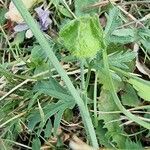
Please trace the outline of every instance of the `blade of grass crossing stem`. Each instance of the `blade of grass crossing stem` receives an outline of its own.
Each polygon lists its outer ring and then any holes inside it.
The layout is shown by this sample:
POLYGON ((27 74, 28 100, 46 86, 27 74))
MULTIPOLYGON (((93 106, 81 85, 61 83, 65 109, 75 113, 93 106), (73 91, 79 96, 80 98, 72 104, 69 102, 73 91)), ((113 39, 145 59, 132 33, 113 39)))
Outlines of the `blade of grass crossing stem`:
POLYGON ((103 56, 104 66, 108 76, 108 78, 110 85, 110 91, 114 100, 114 101, 122 113, 123 113, 131 120, 144 127, 148 129, 150 129, 150 124, 140 119, 136 116, 134 115, 124 108, 119 99, 116 92, 113 82, 112 78, 110 74, 109 68, 108 59, 106 48, 103 50, 103 56))
POLYGON ((87 133, 88 134, 92 145, 96 148, 98 148, 98 144, 96 136, 90 115, 88 110, 85 106, 84 103, 72 83, 65 71, 61 66, 58 60, 50 47, 48 42, 46 38, 45 38, 43 34, 40 30, 38 26, 37 22, 34 21, 34 20, 28 11, 25 7, 22 1, 20 0, 12 0, 15 5, 20 13, 24 19, 24 20, 28 25, 32 31, 37 40, 49 58, 51 62, 56 69, 58 73, 59 73, 61 77, 64 81, 67 87, 74 98, 76 102, 79 107, 83 122, 85 126, 87 133))

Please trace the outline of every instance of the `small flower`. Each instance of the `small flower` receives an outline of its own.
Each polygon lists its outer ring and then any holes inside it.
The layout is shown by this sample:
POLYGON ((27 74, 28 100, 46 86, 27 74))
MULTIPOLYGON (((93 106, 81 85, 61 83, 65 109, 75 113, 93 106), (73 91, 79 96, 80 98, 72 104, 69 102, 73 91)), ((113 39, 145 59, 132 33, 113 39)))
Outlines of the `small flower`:
POLYGON ((28 26, 26 23, 22 23, 20 24, 19 24, 14 27, 14 31, 17 32, 25 31, 30 28, 28 26))
MULTIPOLYGON (((42 9, 41 5, 39 8, 38 6, 35 10, 38 16, 40 29, 43 31, 47 30, 49 25, 51 25, 52 21, 49 17, 50 13, 50 11, 42 9)), ((27 31, 26 32, 26 38, 31 38, 33 36, 32 31, 31 31, 26 23, 21 23, 17 24, 14 28, 14 31, 17 32, 27 31)))
POLYGON ((43 29, 43 31, 47 30, 49 25, 51 25, 52 21, 49 17, 50 13, 50 11, 49 10, 45 10, 41 8, 43 7, 37 7, 35 10, 38 16, 39 20, 39 23, 42 31, 43 29))

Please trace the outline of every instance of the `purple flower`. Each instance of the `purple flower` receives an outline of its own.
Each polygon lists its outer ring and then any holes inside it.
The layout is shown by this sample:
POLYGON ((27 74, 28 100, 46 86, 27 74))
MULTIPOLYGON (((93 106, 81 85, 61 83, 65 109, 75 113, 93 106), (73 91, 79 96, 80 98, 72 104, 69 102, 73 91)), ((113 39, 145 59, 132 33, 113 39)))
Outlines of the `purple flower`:
MULTIPOLYGON (((43 31, 47 30, 49 25, 51 25, 52 21, 49 17, 50 13, 50 12, 51 11, 42 9, 41 5, 39 8, 38 6, 35 10, 38 16, 39 20, 39 25, 41 30, 43 31)), ((20 23, 22 24, 18 24, 14 27, 14 31, 16 32, 27 31, 26 34, 27 36, 29 33, 30 37, 29 35, 29 38, 33 37, 30 35, 31 33, 31 29, 30 31, 29 28, 27 24, 25 23, 20 23)))
POLYGON ((43 7, 37 7, 35 10, 37 14, 39 19, 39 23, 41 28, 42 31, 43 29, 43 31, 48 29, 48 26, 51 25, 52 21, 49 17, 50 13, 50 11, 49 10, 45 10, 41 8, 43 7))
POLYGON ((17 32, 25 31, 25 30, 29 29, 28 25, 26 23, 23 23, 19 24, 14 27, 14 31, 17 32))

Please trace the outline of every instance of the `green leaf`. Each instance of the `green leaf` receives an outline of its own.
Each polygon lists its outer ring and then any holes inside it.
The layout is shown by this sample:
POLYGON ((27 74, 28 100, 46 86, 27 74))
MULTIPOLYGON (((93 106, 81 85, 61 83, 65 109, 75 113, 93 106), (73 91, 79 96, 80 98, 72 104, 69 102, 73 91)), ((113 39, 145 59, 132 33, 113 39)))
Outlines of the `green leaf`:
POLYGON ((49 70, 50 66, 49 62, 48 57, 41 47, 40 45, 34 45, 33 49, 31 50, 31 54, 30 59, 31 61, 29 65, 34 69, 34 73, 35 75, 45 71, 49 70))
POLYGON ((136 57, 136 53, 132 51, 128 51, 124 52, 122 51, 118 53, 118 52, 113 53, 109 55, 109 64, 112 66, 118 67, 124 69, 128 69, 129 68, 127 64, 126 63, 130 62, 136 57))
POLYGON ((74 114, 73 115, 73 111, 70 109, 66 109, 63 115, 63 119, 67 121, 67 122, 71 122, 74 114))
POLYGON ((148 101, 150 101, 150 82, 145 80, 139 79, 141 78, 135 78, 137 79, 130 78, 128 81, 129 83, 133 85, 133 86, 137 91, 139 96, 145 100, 148 101))
POLYGON ((46 125, 46 128, 44 130, 44 137, 49 138, 50 138, 52 131, 52 124, 50 119, 49 119, 46 125))
POLYGON ((55 79, 51 78, 47 81, 41 81, 37 82, 37 83, 34 87, 34 91, 36 91, 50 96, 58 99, 66 101, 70 101, 74 102, 74 99, 67 90, 68 89, 66 89, 61 86, 60 85, 55 79))
POLYGON ((57 8, 60 2, 60 0, 51 0, 51 3, 57 8))
POLYGON ((109 41, 113 42, 111 43, 122 44, 126 44, 131 43, 135 41, 135 38, 130 36, 126 36, 122 37, 114 36, 113 35, 109 37, 109 41))
POLYGON ((101 119, 98 123, 98 125, 96 129, 97 136, 101 145, 103 145, 109 149, 113 148, 112 147, 110 143, 108 142, 108 138, 105 136, 103 136, 107 133, 107 129, 103 127, 103 122, 101 119))
POLYGON ((2 75, 6 77, 8 81, 9 80, 10 82, 13 81, 12 75, 14 75, 9 71, 8 71, 6 66, 0 64, 0 73, 1 77, 2 75))
MULTIPOLYGON (((59 114, 63 114, 64 111, 68 108, 73 108, 71 107, 75 105, 71 102, 66 102, 58 101, 58 103, 54 104, 51 108, 51 104, 50 106, 45 108, 44 110, 45 116, 45 121, 46 121, 52 116, 55 114, 59 113, 58 118, 54 121, 56 121, 55 124, 55 131, 57 127, 58 127, 61 120, 61 119, 60 117, 63 116, 59 114)), ((39 126, 39 130, 37 132, 38 137, 41 133, 41 129, 44 128, 45 123, 44 125, 43 122, 40 122, 39 126)))
POLYGON ((41 118, 40 117, 39 111, 38 113, 37 111, 32 113, 28 116, 27 121, 28 119, 28 126, 27 124, 29 131, 33 131, 35 126, 36 126, 36 124, 40 122, 41 118))
POLYGON ((67 107, 65 106, 62 108, 61 109, 55 116, 54 125, 54 136, 58 135, 57 134, 57 130, 59 127, 61 120, 62 116, 64 112, 67 107))
POLYGON ((5 23, 6 19, 5 16, 4 18, 6 11, 7 13, 7 9, 5 8, 0 8, 0 25, 3 25, 5 23))
POLYGON ((127 29, 123 29, 125 28, 121 29, 118 29, 112 32, 112 35, 120 37, 124 37, 129 36, 134 37, 134 30, 129 28, 127 29))
MULTIPOLYGON (((44 62, 44 59, 43 62, 36 64, 35 65, 35 61, 33 65, 31 61, 31 69, 33 66, 34 71, 34 75, 37 75, 38 74, 46 71, 49 70, 49 75, 51 73, 50 69, 50 65, 49 62, 44 62)), ((43 75, 43 78, 45 76, 46 78, 46 75, 43 75)))
POLYGON ((110 9, 108 16, 106 13, 107 21, 107 22, 104 33, 105 33, 105 38, 108 43, 114 43, 118 44, 116 43, 125 44, 130 43, 139 39, 138 32, 138 30, 136 29, 126 28, 118 29, 116 28, 122 25, 121 15, 122 16, 119 9, 116 7, 112 7, 114 8, 110 9))
POLYGON ((150 29, 146 28, 142 28, 138 29, 138 35, 144 39, 146 38, 150 38, 150 29))
POLYGON ((149 39, 141 40, 141 42, 144 47, 149 54, 150 54, 150 41, 149 43, 150 39, 149 37, 149 39))
MULTIPOLYGON (((104 135, 106 139, 107 137, 108 144, 105 146, 108 146, 110 142, 111 143, 115 144, 115 146, 119 148, 119 149, 124 148, 124 142, 126 138, 127 137, 123 136, 124 132, 122 128, 119 126, 121 122, 119 121, 120 115, 121 114, 115 113, 117 114, 113 114, 109 113, 111 114, 99 114, 99 120, 105 121, 104 122, 104 126, 102 127, 107 129, 107 130, 106 134, 104 135), (110 122, 114 120, 119 120, 116 122, 110 122)), ((109 112, 112 111, 118 111, 118 108, 114 102, 114 100, 113 100, 111 95, 108 90, 102 89, 99 100, 98 107, 99 111, 109 112)))
POLYGON ((19 46, 19 44, 20 44, 24 41, 25 33, 26 32, 18 32, 16 35, 15 39, 14 40, 11 44, 12 46, 15 45, 19 46))
MULTIPOLYGON (((45 116, 44 120, 46 123, 46 120, 56 113, 57 113, 54 123, 55 134, 60 122, 61 118, 63 113, 66 109, 74 106, 75 104, 75 102, 72 96, 68 93, 67 89, 63 88, 57 81, 52 78, 51 78, 47 81, 41 81, 37 83, 34 87, 34 91, 38 91, 38 93, 42 93, 53 97, 64 101, 59 101, 59 102, 55 104, 51 104, 47 106, 42 109, 43 110, 41 114, 44 114, 45 116)), ((29 130, 33 130, 33 129, 37 123, 41 121, 39 114, 39 112, 35 112, 37 113, 33 113, 29 118, 29 120, 28 127, 31 129, 29 130)), ((39 126, 41 128, 45 125, 41 122, 39 126)), ((38 134, 40 134, 41 131, 39 130, 38 134)))
POLYGON ((35 138, 32 143, 32 150, 40 150, 41 146, 41 142, 40 142, 39 138, 35 138))
MULTIPOLYGON (((104 69, 100 69, 98 73, 99 80, 98 80, 100 84, 103 84, 103 89, 107 89, 106 90, 110 89, 111 91, 108 78, 106 75, 106 70, 104 69)), ((123 84, 122 85, 122 80, 118 75, 113 72, 112 71, 111 76, 113 80, 116 91, 118 91, 118 89, 122 88, 123 84)))
POLYGON ((28 110, 32 109, 32 107, 38 98, 39 94, 40 95, 42 94, 39 92, 38 91, 35 95, 31 94, 30 99, 28 106, 28 110))
POLYGON ((114 31, 111 33, 109 38, 110 42, 124 44, 130 43, 136 41, 138 39, 138 35, 137 37, 136 32, 137 30, 132 29, 128 28, 129 29, 118 29, 114 31))
POLYGON ((126 84, 125 87, 124 91, 123 89, 123 94, 121 96, 122 102, 124 105, 136 107, 137 106, 140 104, 140 101, 134 89, 130 84, 126 84))
POLYGON ((128 150, 144 150, 144 149, 141 144, 140 142, 136 143, 131 141, 132 140, 126 140, 125 145, 125 149, 128 150))
POLYGON ((62 5, 58 5, 58 9, 60 13, 64 15, 65 17, 72 18, 72 16, 68 10, 63 6, 62 5))
POLYGON ((60 32, 60 38, 63 42, 66 48, 74 55, 79 58, 84 58, 91 57, 95 56, 98 51, 102 48, 103 44, 103 32, 99 22, 98 16, 96 16, 96 15, 92 17, 88 15, 86 16, 75 19, 69 23, 65 26, 63 28, 60 32))
POLYGON ((96 2, 98 2, 98 0, 75 0, 75 15, 77 16, 81 16, 86 14, 86 13, 90 14, 88 13, 92 14, 90 13, 96 13, 98 9, 95 8, 95 9, 90 8, 89 10, 88 6, 95 3, 96 2))
POLYGON ((46 54, 41 47, 42 46, 36 45, 35 45, 32 50, 31 53, 31 62, 33 62, 36 66, 41 64, 46 57, 47 59, 47 55, 46 54))
POLYGON ((71 102, 64 102, 60 101, 58 102, 51 107, 51 106, 45 108, 44 110, 45 112, 44 111, 45 115, 45 118, 46 120, 54 114, 58 112, 63 109, 64 110, 68 108, 70 108, 75 105, 71 102))
MULTIPOLYGON (((60 111, 61 109, 61 111, 74 106, 74 103, 71 101, 59 101, 56 103, 51 103, 45 106, 43 109, 44 115, 45 113, 45 119, 44 117, 45 122, 52 116, 56 113, 60 111)), ((41 122, 41 120, 40 114, 39 111, 33 110, 33 111, 28 117, 28 126, 29 130, 33 131, 33 130, 37 123, 39 123, 40 122, 42 123, 39 125, 40 129, 42 127, 44 127, 44 126, 43 122, 41 122)), ((38 135, 38 132, 37 133, 38 135)))
POLYGON ((112 7, 114 8, 111 8, 108 15, 106 14, 107 19, 107 23, 105 28, 105 32, 104 30, 106 40, 110 42, 109 39, 110 34, 119 26, 121 25, 120 12, 118 8, 116 7, 112 7))

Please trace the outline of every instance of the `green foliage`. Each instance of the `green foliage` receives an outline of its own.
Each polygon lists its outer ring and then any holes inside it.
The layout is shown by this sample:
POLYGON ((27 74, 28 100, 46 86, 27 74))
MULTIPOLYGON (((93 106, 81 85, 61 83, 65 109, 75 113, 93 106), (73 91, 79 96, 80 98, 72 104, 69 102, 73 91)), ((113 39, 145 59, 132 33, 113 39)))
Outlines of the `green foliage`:
POLYGON ((122 21, 121 23, 120 14, 120 12, 118 8, 116 7, 112 7, 114 8, 110 9, 108 16, 106 13, 107 21, 107 22, 104 32, 106 41, 109 42, 111 42, 110 37, 111 33, 120 25, 121 25, 122 21))
MULTIPOLYGON (((70 108, 74 106, 75 104, 75 102, 73 98, 68 92, 66 89, 61 86, 60 85, 59 83, 52 78, 51 78, 47 81, 39 81, 34 87, 34 91, 39 91, 37 92, 43 94, 48 95, 57 99, 59 99, 60 100, 56 103, 51 103, 43 107, 42 109, 44 116, 44 125, 41 121, 41 117, 40 112, 36 112, 38 111, 31 113, 31 115, 29 117, 28 128, 32 131, 36 125, 37 123, 41 122, 41 123, 39 126, 40 128, 40 125, 43 126, 44 126, 47 120, 53 115, 55 115, 54 126, 54 134, 58 133, 57 132, 58 127, 59 127, 62 116, 64 112, 67 108, 70 108)), ((50 122, 49 125, 50 127, 50 122)))
POLYGON ((51 3, 56 7, 59 5, 60 1, 61 0, 51 0, 51 3))
POLYGON ((135 107, 139 105, 140 103, 140 101, 134 89, 130 84, 126 84, 122 94, 121 95, 121 99, 123 104, 129 106, 134 106, 135 107))
POLYGON ((126 140, 125 145, 126 150, 132 150, 130 149, 135 150, 143 150, 143 148, 140 142, 138 142, 136 143, 129 140, 126 140))
POLYGON ((122 52, 124 51, 118 52, 116 51, 115 53, 111 53, 109 56, 109 63, 112 67, 113 66, 124 69, 128 69, 129 68, 127 64, 125 63, 128 63, 132 61, 136 56, 135 52, 130 51, 122 52))
MULTIPOLYGON (((75 88, 72 82, 63 68, 59 62, 59 61, 54 53, 52 48, 50 46, 47 39, 46 39, 44 35, 41 31, 39 27, 30 14, 24 5, 22 1, 18 0, 12 0, 12 1, 15 5, 18 10, 24 19, 24 20, 28 25, 31 28, 32 32, 36 38, 43 50, 45 52, 52 64, 55 68, 58 73, 65 83, 65 84, 69 90, 69 91, 73 97, 75 101, 79 107, 87 133, 92 144, 95 148, 98 148, 98 143, 96 137, 96 136, 90 115, 88 110, 78 92, 75 88)), ((37 134, 39 135, 39 131, 37 134)), ((57 112, 56 110, 55 114, 57 112)), ((46 118, 46 115, 45 116, 46 118)))
POLYGON ((149 44, 150 38, 147 39, 143 40, 141 40, 141 42, 142 44, 148 53, 150 54, 150 42, 149 44))
POLYGON ((118 43, 123 44, 130 43, 136 40, 137 39, 137 35, 136 31, 138 31, 131 28, 126 28, 116 29, 123 24, 122 23, 122 22, 120 10, 116 7, 112 7, 114 8, 111 8, 108 15, 106 13, 107 22, 104 33, 105 36, 104 36, 108 44, 109 43, 113 43, 117 44, 118 43))
POLYGON ((38 139, 40 138, 37 138, 33 139, 32 145, 32 149, 35 150, 40 150, 41 144, 40 140, 38 139))
POLYGON ((108 148, 112 148, 112 146, 108 138, 106 138, 108 137, 104 135, 106 134, 108 130, 102 126, 104 126, 104 124, 102 120, 104 119, 100 120, 98 121, 98 125, 96 129, 97 137, 99 141, 100 144, 103 145, 108 148))
MULTIPOLYGON (((150 32, 148 24, 142 21, 143 26, 137 27, 133 24, 126 25, 132 21, 116 7, 117 3, 115 5, 109 3, 101 7, 91 7, 90 5, 97 3, 99 0, 49 0, 41 6, 51 11, 50 16, 52 23, 50 28, 42 33, 20 0, 12 0, 19 10, 25 21, 31 29, 34 37, 30 39, 25 38, 25 31, 14 34, 13 28, 16 24, 10 23, 10 21, 6 22, 4 15, 6 11, 5 7, 9 6, 8 1, 2 3, 0 9, 0 23, 2 32, 0 34, 1 43, 0 44, 0 58, 1 62, 0 69, 0 112, 1 116, 0 123, 3 127, 0 132, 0 141, 2 149, 11 149, 16 148, 22 149, 21 144, 36 150, 43 148, 43 142, 52 144, 55 149, 69 149, 69 146, 63 144, 64 140, 61 136, 67 137, 66 127, 64 123, 70 124, 84 122, 76 127, 72 126, 67 126, 69 131, 77 133, 81 138, 86 139, 93 146, 97 148, 120 149, 144 149, 147 145, 147 139, 149 135, 148 129, 150 129, 149 122, 149 117, 150 85, 149 81, 144 80, 145 76, 140 79, 131 73, 137 73, 135 62, 136 54, 130 50, 135 41, 145 53, 141 55, 141 49, 139 49, 139 60, 144 60, 145 65, 149 64, 149 57, 150 47, 149 43, 150 39, 150 32), (50 143, 53 137, 57 138, 57 143, 50 143), (91 120, 93 111, 94 107, 94 118, 93 125, 91 120), (61 135, 57 134, 59 127, 62 131, 61 135), (103 30, 99 22, 103 22, 104 30, 103 30), (24 135, 28 137, 24 143, 24 135), (79 66, 79 61, 85 62, 79 66), (127 111, 131 108, 137 111, 127 111), (23 112, 23 116, 18 116, 23 112), (84 124, 85 131, 82 129, 84 124)), ((139 8, 137 14, 135 10, 133 16, 144 17, 139 8)), ((144 4, 139 7, 146 9, 144 4)), ((132 6, 129 11, 132 15, 132 6)), ((32 14, 34 14, 34 9, 32 9, 32 14)))
POLYGON ((47 81, 39 81, 34 87, 34 91, 42 93, 48 95, 52 97, 66 101, 74 102, 74 99, 73 98, 67 90, 68 89, 66 89, 61 86, 60 85, 55 79, 51 78, 47 81))
POLYGON ((150 29, 146 28, 142 28, 138 30, 138 34, 141 39, 140 40, 142 44, 145 48, 148 53, 150 53, 150 45, 149 40, 150 42, 150 29))
POLYGON ((130 43, 136 41, 137 36, 136 35, 136 31, 133 30, 135 29, 127 28, 129 29, 121 28, 123 29, 118 29, 112 32, 110 38, 111 42, 115 43, 119 43, 123 44, 130 43))
POLYGON ((34 74, 37 74, 44 71, 49 70, 49 66, 50 68, 48 58, 46 54, 41 47, 42 46, 36 45, 35 45, 31 51, 31 55, 30 58, 31 62, 29 64, 31 67, 32 68, 34 69, 34 74))
POLYGON ((65 26, 60 32, 60 38, 63 42, 63 43, 68 50, 71 51, 72 54, 79 58, 86 58, 95 56, 98 51, 102 48, 103 44, 103 39, 102 41, 103 36, 103 32, 101 27, 99 23, 98 16, 92 16, 94 17, 89 16, 85 16, 85 17, 78 18, 72 21, 65 26))
POLYGON ((5 8, 0 7, 0 25, 3 25, 5 23, 6 19, 4 16, 7 11, 7 9, 5 8))
MULTIPOLYGON (((98 77, 99 80, 98 80, 100 84, 102 84, 104 89, 109 90, 110 88, 108 77, 106 75, 106 71, 103 69, 99 69, 98 75, 99 79, 98 77)), ((122 88, 123 85, 122 80, 117 74, 113 73, 111 73, 111 76, 113 80, 116 91, 118 92, 118 89, 122 88)))
POLYGON ((66 105, 64 108, 60 108, 62 109, 58 112, 57 113, 55 116, 54 125, 54 134, 56 137, 57 133, 57 129, 59 128, 62 117, 65 110, 66 108, 67 110, 66 105))
POLYGON ((129 83, 133 85, 133 86, 136 90, 137 91, 139 96, 145 100, 148 101, 150 101, 150 92, 149 94, 150 88, 150 82, 148 81, 147 81, 140 79, 134 79, 130 78, 128 81, 129 83))
POLYGON ((120 37, 125 37, 123 36, 131 37, 129 36, 134 37, 134 33, 132 29, 128 28, 129 29, 125 28, 127 29, 122 28, 124 29, 118 29, 112 32, 112 35, 120 37))
POLYGON ((12 76, 11 72, 9 72, 6 68, 6 66, 0 64, 0 73, 1 77, 3 74, 11 83, 13 79, 12 80, 12 76))
POLYGON ((99 1, 97 0, 75 0, 75 12, 76 16, 80 16, 84 15, 88 13, 89 15, 89 13, 92 14, 97 12, 97 9, 92 9, 90 8, 89 10, 88 6, 97 2, 99 1))
POLYGON ((53 129, 51 121, 49 118, 46 124, 46 126, 44 130, 44 137, 47 138, 51 137, 52 131, 52 127, 53 129))
POLYGON ((58 5, 58 9, 60 13, 64 15, 65 17, 72 18, 72 16, 69 12, 64 6, 60 5, 58 5))
POLYGON ((42 64, 47 57, 45 53, 42 49, 41 46, 37 45, 35 45, 32 50, 31 53, 31 63, 32 61, 35 65, 36 66, 42 65, 41 64, 41 62, 42 64))
MULTIPOLYGON (((107 129, 107 130, 104 136, 105 136, 108 141, 107 145, 104 145, 107 147, 109 144, 110 143, 117 146, 117 147, 121 149, 124 148, 125 144, 124 142, 126 138, 126 137, 122 135, 123 133, 123 129, 119 127, 119 126, 121 122, 119 121, 120 115, 118 114, 101 114, 98 116, 99 120, 103 120, 104 122, 104 126, 102 127, 107 129), (118 120, 113 122, 112 122, 113 120, 118 120)), ((109 91, 105 90, 102 89, 98 103, 98 108, 99 110, 104 112, 117 111, 118 109, 112 98, 111 93, 110 95, 109 91)))
POLYGON ((54 122, 55 127, 54 125, 55 130, 55 132, 58 126, 59 123, 60 125, 60 115, 62 115, 62 114, 67 108, 71 108, 73 105, 73 103, 68 101, 67 102, 59 101, 57 103, 53 103, 49 104, 44 107, 43 106, 43 111, 45 115, 44 120, 45 120, 44 125, 41 121, 41 119, 39 111, 33 110, 33 111, 28 117, 28 127, 30 131, 33 131, 35 127, 38 123, 40 123, 38 132, 36 132, 40 134, 41 133, 40 129, 43 128, 46 122, 49 118, 55 114, 59 113, 57 117, 55 119, 55 124, 54 122))
POLYGON ((131 28, 122 28, 116 29, 122 25, 122 15, 117 7, 112 7, 114 8, 111 8, 108 15, 106 13, 107 22, 104 33, 106 41, 109 43, 116 43, 125 44, 133 42, 138 42, 140 41, 147 50, 149 53, 149 42, 148 42, 150 38, 150 30, 147 28, 140 28, 138 29, 133 27, 131 28))
MULTIPOLYGON (((10 123, 9 124, 3 131, 3 133, 1 130, 2 135, 1 133, 1 137, 6 138, 4 139, 15 140, 16 139, 18 135, 22 132, 22 128, 21 123, 19 119, 17 119, 15 120, 10 123)), ((12 118, 13 117, 15 116, 8 116, 10 117, 6 116, 7 121, 8 120, 12 118)), ((5 120, 0 120, 3 121, 5 120)), ((2 123, 1 121, 0 124, 2 123)))
POLYGON ((13 46, 14 45, 19 46, 19 44, 23 43, 24 39, 25 39, 24 34, 25 36, 25 32, 21 32, 17 33, 17 34, 14 40, 11 44, 13 46))

